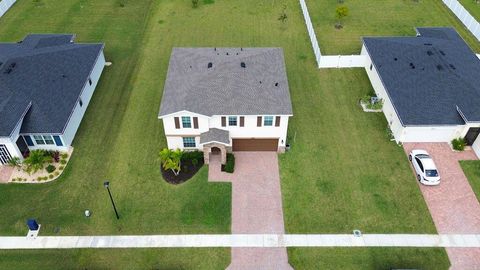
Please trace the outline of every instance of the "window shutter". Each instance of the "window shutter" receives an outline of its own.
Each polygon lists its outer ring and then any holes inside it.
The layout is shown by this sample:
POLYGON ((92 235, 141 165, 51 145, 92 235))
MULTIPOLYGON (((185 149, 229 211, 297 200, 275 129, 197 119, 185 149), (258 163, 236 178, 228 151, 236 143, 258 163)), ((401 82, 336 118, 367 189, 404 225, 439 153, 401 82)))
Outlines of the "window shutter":
POLYGON ((198 117, 193 117, 193 121, 194 129, 198 129, 199 128, 198 125, 198 117))
POLYGON ((226 127, 226 117, 222 116, 224 117, 221 117, 221 123, 222 127, 226 127))
POLYGON ((180 122, 179 117, 174 117, 175 124, 175 128, 178 129, 180 129, 180 122))
POLYGON ((257 118, 257 127, 261 127, 262 125, 262 118, 263 117, 259 116, 257 118))
POLYGON ((276 116, 275 122, 275 126, 278 127, 280 126, 280 122, 281 118, 280 116, 276 116))
POLYGON ((244 116, 241 116, 240 119, 240 127, 244 127, 244 123, 245 119, 244 116))

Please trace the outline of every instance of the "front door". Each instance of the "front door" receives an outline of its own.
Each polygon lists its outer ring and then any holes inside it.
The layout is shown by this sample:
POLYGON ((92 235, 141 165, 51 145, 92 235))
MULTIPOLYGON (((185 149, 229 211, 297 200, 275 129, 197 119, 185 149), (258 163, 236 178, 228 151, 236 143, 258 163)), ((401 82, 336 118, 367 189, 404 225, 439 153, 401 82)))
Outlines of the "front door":
POLYGON ((22 136, 19 136, 18 141, 17 139, 16 144, 22 155, 25 157, 25 156, 29 150, 27 145, 22 136))
POLYGON ((476 127, 474 128, 470 128, 467 133, 465 137, 466 144, 470 146, 473 145, 473 144, 480 133, 480 127, 476 127))
POLYGON ((0 164, 2 164, 3 165, 8 163, 8 162, 11 158, 11 156, 8 150, 5 145, 1 144, 0 145, 0 164))

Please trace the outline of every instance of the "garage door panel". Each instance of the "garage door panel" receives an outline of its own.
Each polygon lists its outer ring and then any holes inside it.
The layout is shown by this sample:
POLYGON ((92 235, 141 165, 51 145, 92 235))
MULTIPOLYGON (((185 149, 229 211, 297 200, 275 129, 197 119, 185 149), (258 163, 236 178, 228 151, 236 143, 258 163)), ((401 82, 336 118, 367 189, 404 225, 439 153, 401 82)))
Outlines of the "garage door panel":
POLYGON ((233 139, 233 151, 277 151, 278 149, 278 139, 233 139))

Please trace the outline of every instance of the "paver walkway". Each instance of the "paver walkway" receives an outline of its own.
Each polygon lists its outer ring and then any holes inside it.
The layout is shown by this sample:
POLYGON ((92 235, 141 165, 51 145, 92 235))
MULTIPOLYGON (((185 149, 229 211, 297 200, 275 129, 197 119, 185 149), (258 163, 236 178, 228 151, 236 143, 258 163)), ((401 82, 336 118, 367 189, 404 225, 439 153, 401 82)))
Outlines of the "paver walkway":
MULTIPOLYGON (((218 168, 220 167, 219 156, 212 156, 210 162, 209 171, 209 177, 212 181, 221 180, 230 180, 232 183, 232 234, 284 234, 284 225, 280 182, 277 153, 273 152, 237 152, 235 155, 235 172, 231 175, 220 172, 218 168)), ((286 248, 232 248, 232 261, 228 269, 232 270, 237 269, 292 269, 288 262, 288 257, 286 248)))
MULTIPOLYGON (((473 151, 453 152, 447 143, 404 143, 404 149, 407 154, 413 149, 425 149, 432 157, 438 168, 441 178, 441 182, 439 186, 430 187, 419 184, 424 197, 438 232, 442 234, 457 233, 467 233, 476 234, 480 233, 480 205, 458 161, 461 160, 473 160, 477 158, 473 151)), ((447 253, 452 265, 451 269, 480 269, 480 248, 470 249, 447 248, 447 253)))
POLYGON ((258 250, 274 250, 287 247, 456 247, 460 248, 471 247, 480 247, 480 235, 439 235, 417 234, 365 234, 360 237, 355 237, 351 234, 295 234, 289 235, 267 234, 238 234, 218 235, 210 234, 208 235, 153 235, 99 236, 40 236, 35 238, 23 237, 0 237, 0 249, 60 249, 83 248, 169 248, 192 247, 234 247, 234 249, 243 247, 254 248, 258 250))
POLYGON ((13 172, 14 168, 12 167, 0 165, 0 183, 7 183, 9 180, 13 172))

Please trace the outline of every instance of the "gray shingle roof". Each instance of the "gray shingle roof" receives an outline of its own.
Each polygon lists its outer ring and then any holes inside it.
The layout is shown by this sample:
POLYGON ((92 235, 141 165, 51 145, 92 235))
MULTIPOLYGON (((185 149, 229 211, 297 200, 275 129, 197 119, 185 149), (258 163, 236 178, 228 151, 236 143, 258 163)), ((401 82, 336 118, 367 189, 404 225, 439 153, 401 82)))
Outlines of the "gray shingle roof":
POLYGON ((27 108, 29 103, 31 106, 23 121, 21 133, 62 133, 75 106, 81 92, 86 83, 100 53, 103 49, 103 44, 73 44, 74 35, 29 35, 21 43, 0 43, 0 107, 0 115, 2 119, 0 123, 0 136, 9 136, 27 108))
POLYGON ((230 142, 229 131, 215 128, 212 128, 208 131, 200 134, 200 144, 203 144, 213 142, 218 142, 226 144, 230 144, 230 142))
POLYGON ((480 60, 453 28, 417 28, 418 37, 365 37, 363 41, 402 123, 406 126, 425 125, 463 125, 465 122, 457 111, 457 105, 468 122, 480 122, 480 60))
POLYGON ((260 115, 264 114, 285 115, 292 115, 292 108, 282 48, 174 48, 171 55, 168 72, 162 99, 159 116, 163 116, 180 111, 185 110, 209 116, 216 115, 260 115), (246 67, 241 67, 243 62, 246 67))

